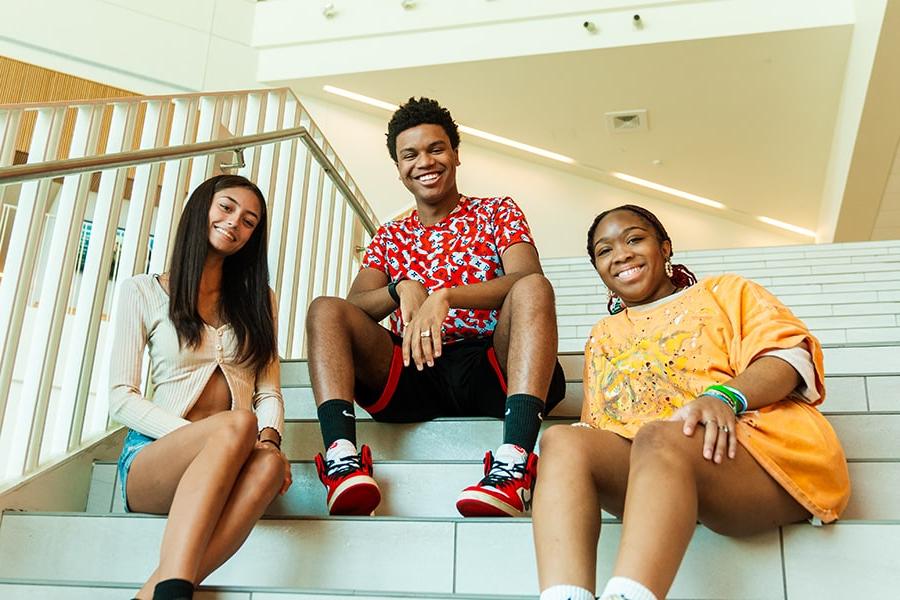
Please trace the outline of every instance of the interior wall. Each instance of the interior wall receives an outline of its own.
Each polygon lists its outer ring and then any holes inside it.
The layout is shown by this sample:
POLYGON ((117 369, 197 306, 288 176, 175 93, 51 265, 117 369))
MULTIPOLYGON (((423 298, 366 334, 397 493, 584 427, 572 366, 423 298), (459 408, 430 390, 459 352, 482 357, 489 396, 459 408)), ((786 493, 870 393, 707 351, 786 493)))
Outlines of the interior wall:
POLYGON ((250 44, 255 10, 255 0, 155 0, 149 3, 130 0, 29 0, 25 2, 5 2, 0 27, 0 55, 144 94, 258 88, 256 76, 257 54, 250 44))
MULTIPOLYGON (((799 243, 796 238, 760 228, 751 227, 707 213, 569 173, 477 143, 464 136, 460 148, 461 163, 457 175, 461 193, 474 196, 512 196, 525 212, 543 257, 577 256, 585 253, 586 232, 596 213, 626 203, 643 205, 658 215, 672 237, 675 250, 773 246, 799 243)), ((389 113, 374 114, 305 95, 301 101, 325 133, 381 220, 386 220, 410 207, 414 199, 399 180, 384 143, 389 113)))

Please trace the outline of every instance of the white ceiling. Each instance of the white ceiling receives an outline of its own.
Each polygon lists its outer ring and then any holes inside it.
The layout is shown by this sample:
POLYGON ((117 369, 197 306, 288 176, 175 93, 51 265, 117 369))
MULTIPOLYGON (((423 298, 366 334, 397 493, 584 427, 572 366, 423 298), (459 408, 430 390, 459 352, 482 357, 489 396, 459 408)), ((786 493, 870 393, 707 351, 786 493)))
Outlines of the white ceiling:
POLYGON ((325 83, 398 104, 413 94, 434 97, 450 108, 458 122, 573 157, 582 168, 624 172, 719 201, 740 215, 764 215, 813 230, 817 227, 824 181, 852 31, 849 25, 594 50, 331 76, 289 81, 299 93, 337 100, 320 89, 325 83), (611 134, 603 117, 604 112, 647 108, 649 131, 611 134))

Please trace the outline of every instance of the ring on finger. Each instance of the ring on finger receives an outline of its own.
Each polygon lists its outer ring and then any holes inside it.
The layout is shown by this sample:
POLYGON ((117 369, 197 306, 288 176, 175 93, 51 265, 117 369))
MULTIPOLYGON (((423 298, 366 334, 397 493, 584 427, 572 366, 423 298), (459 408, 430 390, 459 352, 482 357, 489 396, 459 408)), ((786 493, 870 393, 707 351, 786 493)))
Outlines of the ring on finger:
POLYGON ((730 431, 729 427, 726 425, 721 425, 720 427, 719 425, 719 430, 725 433, 729 433, 730 431))
POLYGON ((430 329, 427 329, 420 332, 420 337, 425 338, 431 337, 431 333, 430 329))

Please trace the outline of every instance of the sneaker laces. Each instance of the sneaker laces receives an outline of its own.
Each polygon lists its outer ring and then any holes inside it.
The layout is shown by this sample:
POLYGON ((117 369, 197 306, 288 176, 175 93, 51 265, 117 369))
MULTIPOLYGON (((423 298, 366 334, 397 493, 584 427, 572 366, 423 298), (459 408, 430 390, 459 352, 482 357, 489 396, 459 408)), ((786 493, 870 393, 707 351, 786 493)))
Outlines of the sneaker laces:
POLYGON ((506 463, 495 459, 492 462, 490 470, 485 477, 481 480, 480 485, 486 486, 499 487, 509 484, 516 480, 523 479, 526 471, 526 462, 506 463))
POLYGON ((326 460, 326 473, 329 478, 340 477, 362 469, 361 459, 359 454, 345 456, 334 460, 326 460))

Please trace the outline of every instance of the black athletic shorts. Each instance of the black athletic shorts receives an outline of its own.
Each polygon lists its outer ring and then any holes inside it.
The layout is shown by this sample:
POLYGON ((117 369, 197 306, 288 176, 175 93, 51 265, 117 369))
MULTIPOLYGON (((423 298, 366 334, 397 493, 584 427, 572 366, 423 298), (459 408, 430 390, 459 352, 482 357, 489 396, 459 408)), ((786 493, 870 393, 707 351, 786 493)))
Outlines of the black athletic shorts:
MULTIPOLYGON (((356 382, 355 401, 377 421, 404 423, 427 421, 439 417, 462 416, 488 416, 503 419, 507 390, 505 378, 497 360, 491 337, 466 339, 442 346, 442 355, 434 361, 434 366, 419 371, 413 362, 404 368, 402 357, 402 339, 392 333, 394 345, 389 377, 383 390, 373 389, 356 382)), ((565 376, 558 360, 552 377, 544 413, 548 413, 565 397, 565 376)))

